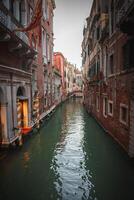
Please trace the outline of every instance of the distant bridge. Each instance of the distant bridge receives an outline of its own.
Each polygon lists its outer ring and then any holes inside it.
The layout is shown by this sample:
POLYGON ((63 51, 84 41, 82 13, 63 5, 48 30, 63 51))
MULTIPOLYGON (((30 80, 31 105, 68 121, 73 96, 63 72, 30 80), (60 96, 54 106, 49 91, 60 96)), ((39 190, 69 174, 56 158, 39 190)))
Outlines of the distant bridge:
POLYGON ((83 97, 83 91, 81 90, 76 90, 74 91, 69 94, 69 96, 82 97, 83 97))

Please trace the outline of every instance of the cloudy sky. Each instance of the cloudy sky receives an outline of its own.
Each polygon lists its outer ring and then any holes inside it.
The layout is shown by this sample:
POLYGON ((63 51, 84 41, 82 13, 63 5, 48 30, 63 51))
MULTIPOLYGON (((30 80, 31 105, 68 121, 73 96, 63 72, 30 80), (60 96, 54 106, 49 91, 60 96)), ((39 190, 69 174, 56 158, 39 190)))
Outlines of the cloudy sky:
POLYGON ((54 14, 54 39, 55 37, 54 44, 55 44, 54 51, 58 51, 62 52, 65 57, 72 63, 77 65, 80 69, 81 65, 81 44, 83 36, 82 35, 84 25, 86 17, 89 15, 92 0, 56 0, 56 8, 54 14))

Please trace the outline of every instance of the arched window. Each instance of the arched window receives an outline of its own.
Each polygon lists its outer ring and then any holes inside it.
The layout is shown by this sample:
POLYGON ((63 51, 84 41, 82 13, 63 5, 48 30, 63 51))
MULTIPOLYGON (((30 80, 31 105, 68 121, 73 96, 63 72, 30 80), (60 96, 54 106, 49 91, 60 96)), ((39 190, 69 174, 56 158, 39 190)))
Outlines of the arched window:
POLYGON ((19 87, 17 91, 17 96, 25 96, 25 89, 23 87, 19 87))

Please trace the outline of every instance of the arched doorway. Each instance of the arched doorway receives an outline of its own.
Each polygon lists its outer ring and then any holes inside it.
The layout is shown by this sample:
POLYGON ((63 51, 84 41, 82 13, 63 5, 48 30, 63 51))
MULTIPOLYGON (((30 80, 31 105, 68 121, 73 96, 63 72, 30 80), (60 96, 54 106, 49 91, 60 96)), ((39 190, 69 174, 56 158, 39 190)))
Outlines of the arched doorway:
POLYGON ((18 128, 21 128, 28 127, 28 98, 26 96, 25 92, 25 88, 23 87, 19 87, 17 91, 17 118, 18 128))

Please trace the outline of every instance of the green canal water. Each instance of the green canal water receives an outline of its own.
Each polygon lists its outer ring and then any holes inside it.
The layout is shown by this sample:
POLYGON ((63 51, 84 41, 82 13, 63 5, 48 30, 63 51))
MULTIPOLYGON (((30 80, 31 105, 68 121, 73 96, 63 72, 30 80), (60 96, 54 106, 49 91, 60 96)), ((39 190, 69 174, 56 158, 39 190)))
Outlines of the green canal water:
POLYGON ((0 200, 61 200, 134 200, 134 166, 133 161, 128 158, 126 154, 100 126, 96 122, 84 109, 80 100, 74 100, 72 99, 58 108, 54 114, 42 127, 39 132, 30 136, 21 149, 16 149, 5 154, 0 161, 0 200))

